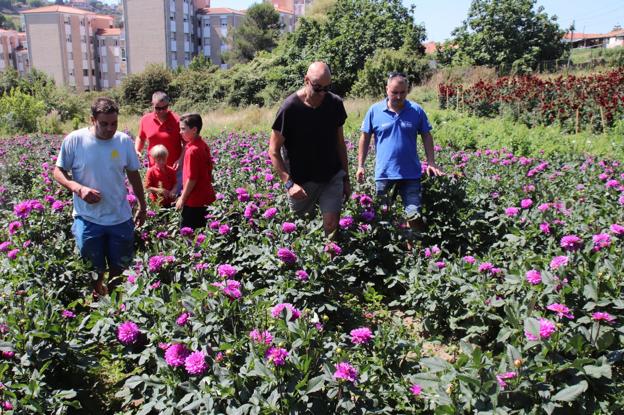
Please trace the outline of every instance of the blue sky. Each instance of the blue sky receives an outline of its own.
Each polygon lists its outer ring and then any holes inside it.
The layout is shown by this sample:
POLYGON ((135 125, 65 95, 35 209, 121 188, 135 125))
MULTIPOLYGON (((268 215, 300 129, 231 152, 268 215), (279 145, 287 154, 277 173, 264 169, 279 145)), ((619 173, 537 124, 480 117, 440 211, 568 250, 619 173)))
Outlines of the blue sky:
MULTIPOLYGON (((567 29, 574 19, 577 32, 592 33, 604 33, 609 31, 617 24, 624 26, 624 0, 538 0, 537 4, 543 6, 549 15, 557 15, 560 26, 567 29)), ((403 0, 405 5, 416 5, 415 17, 417 22, 424 23, 427 31, 428 40, 442 41, 450 36, 451 31, 465 19, 471 0, 403 0)), ((211 0, 211 7, 227 7, 237 9, 244 9, 261 0, 211 0)), ((114 0, 108 0, 107 3, 118 3, 114 0)))

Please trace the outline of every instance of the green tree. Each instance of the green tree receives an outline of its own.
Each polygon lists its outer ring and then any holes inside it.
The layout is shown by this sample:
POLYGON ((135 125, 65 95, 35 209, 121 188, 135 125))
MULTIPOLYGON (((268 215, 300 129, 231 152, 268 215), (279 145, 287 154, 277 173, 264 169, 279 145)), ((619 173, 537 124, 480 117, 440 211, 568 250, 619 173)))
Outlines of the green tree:
POLYGON ((0 97, 0 127, 5 132, 9 134, 28 133, 36 131, 37 127, 37 119, 45 115, 45 103, 32 96, 22 92, 19 88, 14 88, 8 93, 0 97))
POLYGON ((275 48, 281 32, 282 26, 279 14, 270 3, 259 3, 251 6, 247 11, 242 23, 239 27, 232 31, 229 41, 231 49, 224 57, 225 61, 229 64, 243 63, 251 61, 257 52, 262 51, 269 51, 275 48))
POLYGON ((557 59, 562 55, 565 49, 562 39, 564 33, 558 25, 556 16, 550 17, 545 13, 543 7, 536 7, 536 0, 473 0, 466 20, 452 32, 453 38, 450 42, 456 47, 447 49, 446 52, 451 52, 453 62, 479 65, 496 66, 509 69, 513 66, 519 70, 528 70, 534 67, 539 61, 557 59))
POLYGON ((132 74, 124 78, 120 87, 120 93, 123 104, 131 106, 131 110, 140 113, 150 105, 152 94, 156 91, 163 91, 167 92, 169 96, 173 97, 176 95, 175 91, 170 91, 169 86, 173 79, 173 75, 171 71, 160 65, 151 64, 146 67, 145 71, 137 74, 132 74))

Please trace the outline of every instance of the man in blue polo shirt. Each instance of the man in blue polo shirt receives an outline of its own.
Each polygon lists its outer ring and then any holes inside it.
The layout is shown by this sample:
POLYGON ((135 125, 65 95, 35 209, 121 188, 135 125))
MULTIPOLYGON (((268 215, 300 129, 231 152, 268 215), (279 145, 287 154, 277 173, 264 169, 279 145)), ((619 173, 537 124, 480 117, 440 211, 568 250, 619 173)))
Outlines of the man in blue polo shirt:
POLYGON ((420 180, 422 173, 421 165, 417 151, 417 134, 422 135, 426 158, 426 173, 435 176, 443 174, 435 163, 433 138, 430 132, 432 128, 424 111, 420 106, 407 100, 409 82, 406 76, 400 73, 393 73, 389 76, 386 88, 387 98, 371 106, 363 120, 358 149, 358 169, 355 177, 361 184, 365 177, 365 160, 370 146, 371 136, 375 136, 376 159, 375 170, 376 195, 386 201, 391 190, 396 187, 401 197, 407 218, 409 227, 421 231, 424 225, 421 216, 421 187, 420 180))

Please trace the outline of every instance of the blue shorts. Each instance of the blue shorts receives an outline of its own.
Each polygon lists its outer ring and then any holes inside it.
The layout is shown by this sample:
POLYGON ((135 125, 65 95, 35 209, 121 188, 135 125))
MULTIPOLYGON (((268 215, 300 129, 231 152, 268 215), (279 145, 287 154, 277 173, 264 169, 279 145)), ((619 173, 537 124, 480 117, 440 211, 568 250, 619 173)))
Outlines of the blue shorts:
POLYGON ((76 216, 72 229, 81 257, 90 262, 93 268, 99 272, 104 272, 108 266, 110 270, 118 272, 129 266, 132 261, 134 250, 134 224, 131 219, 125 222, 115 225, 100 225, 84 220, 81 216, 76 216))
POLYGON ((390 205, 394 200, 397 193, 401 196, 402 201, 405 211, 405 213, 408 218, 419 215, 421 210, 421 184, 419 179, 411 179, 407 180, 376 180, 376 196, 381 199, 383 204, 390 205), (391 190, 396 189, 395 192, 391 190))

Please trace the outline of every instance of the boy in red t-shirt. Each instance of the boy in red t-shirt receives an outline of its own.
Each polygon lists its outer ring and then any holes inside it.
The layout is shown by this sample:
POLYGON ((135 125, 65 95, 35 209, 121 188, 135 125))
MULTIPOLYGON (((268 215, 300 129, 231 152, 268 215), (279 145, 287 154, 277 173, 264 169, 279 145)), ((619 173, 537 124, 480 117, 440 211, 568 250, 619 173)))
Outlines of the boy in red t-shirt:
POLYGON ((176 175, 176 170, 167 165, 168 151, 164 145, 156 145, 151 148, 149 153, 155 164, 148 169, 145 180, 145 187, 151 199, 163 207, 171 207, 175 199, 175 191, 177 182, 176 175))
POLYGON ((205 217, 208 205, 214 202, 216 198, 212 183, 212 175, 213 163, 209 148, 199 134, 203 124, 200 114, 184 114, 180 119, 180 132, 186 144, 183 167, 183 184, 182 193, 176 202, 175 206, 177 210, 182 210, 180 226, 195 229, 205 227, 207 222, 205 217))

